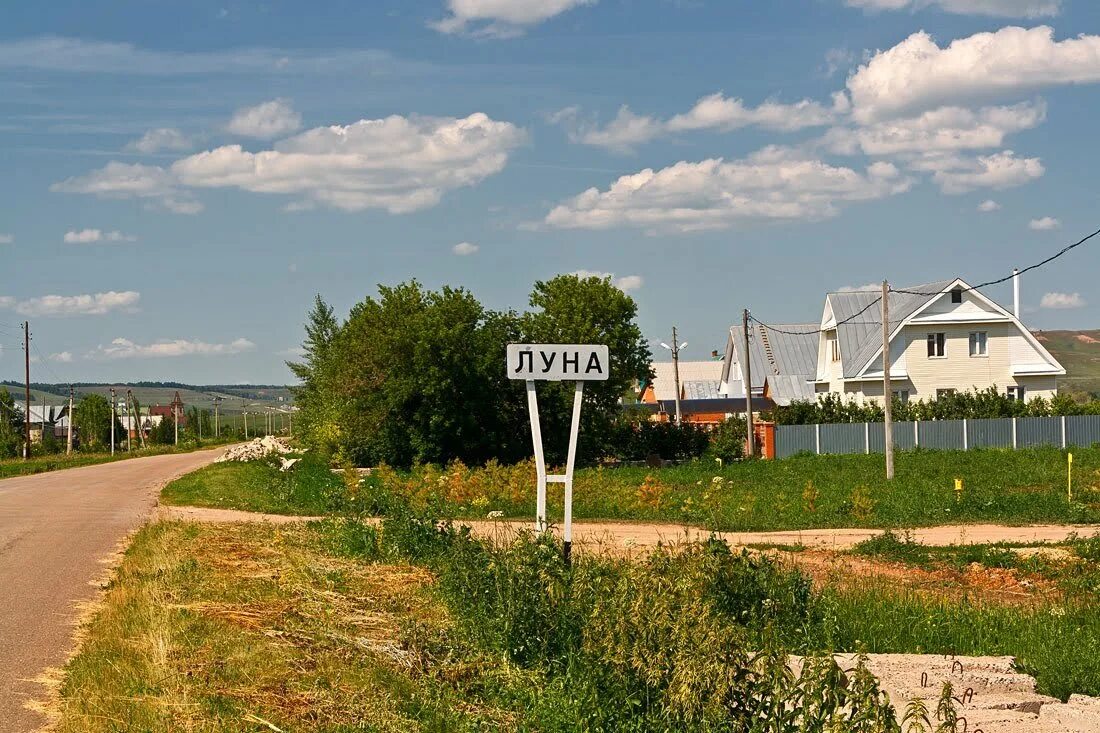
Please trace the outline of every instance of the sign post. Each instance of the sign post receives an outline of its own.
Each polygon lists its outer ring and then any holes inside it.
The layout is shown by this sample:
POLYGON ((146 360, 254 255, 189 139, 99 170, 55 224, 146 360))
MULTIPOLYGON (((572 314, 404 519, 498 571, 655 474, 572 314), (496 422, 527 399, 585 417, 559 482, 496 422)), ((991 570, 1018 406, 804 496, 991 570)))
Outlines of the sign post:
POLYGON ((563 533, 565 561, 568 565, 571 555, 573 478, 583 396, 584 381, 606 381, 609 377, 609 355, 607 345, 509 344, 507 348, 507 372, 510 379, 525 380, 536 466, 537 491, 535 530, 540 533, 547 531, 546 506, 547 483, 560 483, 564 485, 564 522, 563 533), (566 469, 564 474, 547 475, 536 393, 536 381, 575 381, 575 386, 566 469))

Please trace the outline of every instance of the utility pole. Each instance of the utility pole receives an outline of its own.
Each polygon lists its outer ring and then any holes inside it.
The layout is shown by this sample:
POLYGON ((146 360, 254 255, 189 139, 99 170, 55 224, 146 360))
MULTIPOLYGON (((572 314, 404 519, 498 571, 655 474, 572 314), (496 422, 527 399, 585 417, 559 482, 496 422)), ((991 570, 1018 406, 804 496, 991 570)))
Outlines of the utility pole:
POLYGON ((888 302, 889 284, 885 279, 882 284, 882 293, 881 297, 882 307, 883 368, 884 390, 884 442, 886 473, 887 480, 892 480, 894 476, 894 452, 892 426, 892 395, 890 371, 889 322, 889 309, 888 302))
POLYGON ((178 446, 179 430, 179 410, 178 406, 173 406, 174 428, 174 445, 178 446))
POLYGON ((750 346, 750 314, 748 309, 743 310, 743 357, 741 361, 744 391, 745 395, 746 419, 747 436, 746 441, 747 457, 754 458, 756 453, 751 391, 752 387, 750 346))
MULTIPOLYGON (((288 415, 289 437, 293 437, 293 412, 291 411, 288 415)), ((291 409, 293 410, 293 406, 291 409)))
POLYGON ((134 422, 133 413, 131 405, 131 392, 128 388, 126 398, 125 409, 127 421, 127 453, 132 452, 132 434, 134 427, 134 422))
MULTIPOLYGON (((109 391, 111 396, 111 405, 110 452, 112 456, 115 454, 115 445, 116 441, 115 428, 116 419, 117 399, 115 387, 111 387, 109 391)), ((70 423, 72 418, 70 414, 70 423)))
POLYGON ((127 390, 128 396, 132 403, 133 420, 136 422, 138 434, 142 449, 146 448, 146 443, 144 435, 144 427, 141 420, 140 410, 140 406, 136 399, 133 396, 131 390, 127 390))
POLYGON ((24 426, 25 438, 23 456, 24 460, 30 459, 30 433, 31 411, 30 380, 30 363, 29 346, 30 340, 29 321, 24 321, 25 374, 25 403, 24 426))
POLYGON ((248 431, 247 411, 243 412, 244 430, 244 435, 246 440, 249 438, 248 431))
POLYGON ((69 398, 69 415, 67 437, 67 448, 66 453, 70 456, 73 450, 73 416, 74 390, 73 385, 70 385, 69 398))
POLYGON ((671 346, 663 342, 659 345, 671 351, 674 371, 675 403, 675 425, 680 426, 682 421, 680 392, 681 388, 678 367, 679 351, 687 346, 686 342, 682 344, 678 343, 677 329, 674 325, 672 332, 673 337, 671 346))
POLYGON ((215 438, 220 438, 219 408, 220 403, 222 399, 220 396, 213 399, 214 405, 215 438))

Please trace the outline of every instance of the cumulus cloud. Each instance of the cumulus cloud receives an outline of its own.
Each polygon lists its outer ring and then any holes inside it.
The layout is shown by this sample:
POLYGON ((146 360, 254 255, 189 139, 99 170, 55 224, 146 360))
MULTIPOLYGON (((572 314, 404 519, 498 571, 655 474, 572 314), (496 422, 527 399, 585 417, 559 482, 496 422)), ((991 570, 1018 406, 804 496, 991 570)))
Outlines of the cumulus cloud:
POLYGON ((831 109, 809 99, 790 104, 769 100, 755 107, 746 106, 743 100, 716 93, 700 98, 689 111, 664 120, 652 116, 635 114, 627 105, 621 106, 615 118, 602 127, 582 120, 577 107, 569 107, 551 116, 551 121, 564 124, 569 131, 570 139, 583 144, 601 147, 620 152, 629 152, 636 146, 661 136, 681 132, 708 130, 727 132, 751 126, 785 132, 829 124, 836 118, 839 96, 831 109))
POLYGON ((110 292, 67 296, 57 295, 48 295, 21 300, 10 297, 0 298, 0 307, 11 308, 21 315, 32 317, 57 317, 87 315, 103 315, 117 310, 134 311, 140 299, 140 293, 132 291, 110 292))
POLYGON ((133 141, 126 146, 127 150, 147 154, 157 153, 163 151, 179 152, 189 150, 194 147, 194 141, 179 130, 174 128, 159 128, 149 130, 138 139, 133 141))
POLYGON ((986 107, 975 110, 955 106, 943 107, 927 111, 915 117, 888 120, 854 128, 833 128, 822 138, 829 149, 842 154, 852 154, 858 150, 867 155, 878 156, 1002 147, 1007 135, 1038 126, 1046 119, 1046 104, 1041 102, 1026 102, 1011 106, 986 107))
POLYGON ((253 350, 256 345, 247 339, 240 338, 228 343, 208 343, 198 340, 162 340, 149 344, 140 344, 126 338, 116 338, 107 346, 101 345, 88 354, 88 358, 111 359, 142 358, 161 358, 187 356, 206 356, 239 354, 253 350))
POLYGON ((293 108, 288 100, 280 98, 237 110, 225 128, 231 133, 248 137, 268 140, 284 136, 299 130, 302 125, 301 117, 293 108))
POLYGON ((14 235, 6 233, 0 233, 0 244, 12 244, 15 240, 14 235))
POLYGON ((475 254, 479 251, 479 245, 464 241, 457 244, 452 248, 453 253, 460 256, 467 256, 475 254))
POLYGON ((63 363, 69 363, 73 361, 73 356, 71 352, 65 351, 54 353, 49 355, 48 360, 63 363))
POLYGON ((1083 307, 1087 304, 1084 298, 1078 292, 1071 293, 1049 292, 1041 297, 1040 307, 1046 309, 1074 309, 1083 307))
POLYGON ((1004 189, 1019 186, 1037 179, 1044 174, 1045 170, 1039 158, 1019 158, 1011 149, 986 156, 969 157, 952 155, 928 156, 915 161, 910 166, 915 170, 931 171, 934 180, 945 194, 956 195, 983 188, 1004 189))
POLYGON ((1032 219, 1028 225, 1031 230, 1040 231, 1044 231, 1057 229, 1061 227, 1061 222, 1055 218, 1047 216, 1037 219, 1032 219))
POLYGON ((118 243, 127 242, 136 242, 138 237, 125 234, 117 230, 107 231, 105 232, 99 229, 83 229, 81 230, 71 230, 65 233, 63 241, 70 244, 86 244, 102 242, 118 243))
POLYGON ((863 285, 853 286, 847 285, 841 287, 836 291, 840 293, 863 292, 880 292, 882 287, 881 283, 869 283, 863 285))
POLYGON ((1084 35, 1056 42, 1050 26, 1030 28, 1008 27, 955 40, 942 49, 925 31, 915 33, 892 48, 878 52, 848 78, 847 85, 853 107, 853 115, 860 123, 868 123, 916 110, 933 108, 960 101, 969 102, 1001 96, 1016 95, 1044 87, 1100 82, 1100 36, 1084 35))
POLYGON ((722 229, 747 221, 815 220, 834 216, 844 202, 877 199, 907 191, 913 183, 892 164, 880 161, 873 163, 863 172, 807 157, 798 151, 768 147, 743 160, 708 159, 698 162, 682 161, 661 170, 646 169, 634 174, 622 176, 603 191, 593 187, 552 209, 543 220, 546 226, 561 228, 605 229, 617 226, 636 226, 652 231, 669 230, 680 232, 722 229))
POLYGON ((848 6, 877 11, 892 10, 916 10, 928 7, 937 7, 947 13, 1001 17, 1031 18, 1056 15, 1060 12, 1060 0, 845 0, 848 6))
POLYGON ((629 292, 641 288, 644 283, 643 277, 639 275, 629 275, 618 277, 613 273, 609 272, 604 272, 582 269, 570 273, 576 276, 582 278, 596 277, 602 279, 610 280, 612 284, 624 292, 629 292))
POLYGON ((594 4, 596 0, 447 0, 448 15, 440 20, 429 23, 429 27, 446 34, 465 33, 481 37, 506 38, 521 35, 529 28, 579 6, 594 4))
POLYGON ((993 200, 987 199, 979 204, 977 207, 978 212, 987 213, 996 211, 1002 208, 1000 204, 993 200))
POLYGON ((153 207, 183 214, 196 214, 203 209, 202 204, 194 199, 189 192, 182 189, 172 173, 160 167, 112 161, 102 168, 94 170, 82 176, 76 176, 51 185, 50 190, 55 192, 87 194, 106 199, 140 199, 153 207))
POLYGON ((233 187, 254 192, 299 195, 308 203, 320 204, 347 211, 381 208, 393 213, 407 213, 435 205, 448 190, 473 185, 505 168, 510 151, 525 140, 525 132, 511 123, 493 120, 481 112, 462 118, 408 118, 394 115, 384 119, 364 120, 348 125, 315 128, 274 144, 273 149, 252 153, 236 145, 224 146, 179 160, 170 167, 174 182, 191 187, 233 187))

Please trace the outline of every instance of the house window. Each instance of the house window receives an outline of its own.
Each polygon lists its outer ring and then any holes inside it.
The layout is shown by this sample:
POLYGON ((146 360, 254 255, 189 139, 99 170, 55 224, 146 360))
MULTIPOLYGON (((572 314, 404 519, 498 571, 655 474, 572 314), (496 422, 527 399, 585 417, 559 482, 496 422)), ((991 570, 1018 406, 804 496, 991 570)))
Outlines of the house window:
POLYGON ((1007 388, 1007 397, 1011 400, 1023 402, 1025 401, 1025 388, 1022 386, 1011 386, 1007 388))
POLYGON ((829 341, 829 347, 831 360, 834 362, 840 361, 840 356, 839 345, 838 340, 834 339, 829 341))
POLYGON ((988 355, 987 346, 987 332, 971 332, 969 335, 969 353, 971 357, 984 357, 988 355))
POLYGON ((963 292, 961 288, 954 288, 951 292, 951 302, 954 304, 961 304, 963 292))
POLYGON ((956 390, 952 388, 946 388, 944 389, 937 389, 936 394, 937 400, 945 398, 950 397, 956 394, 956 390))
POLYGON ((927 337, 927 349, 928 357, 935 358, 945 357, 945 333, 941 332, 939 333, 929 333, 927 337))
POLYGON ((909 401, 910 394, 909 390, 894 390, 892 393, 894 399, 899 401, 903 404, 907 404, 909 401))

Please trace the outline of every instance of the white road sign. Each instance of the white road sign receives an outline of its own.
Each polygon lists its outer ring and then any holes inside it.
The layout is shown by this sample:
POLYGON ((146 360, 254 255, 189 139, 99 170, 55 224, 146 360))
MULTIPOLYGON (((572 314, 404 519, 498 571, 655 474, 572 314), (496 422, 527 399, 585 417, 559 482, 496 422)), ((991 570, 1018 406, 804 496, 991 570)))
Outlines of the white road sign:
POLYGON ((606 381, 609 377, 609 364, 608 347, 603 345, 529 344, 508 344, 507 349, 507 370, 509 378, 517 380, 572 381, 606 381))

